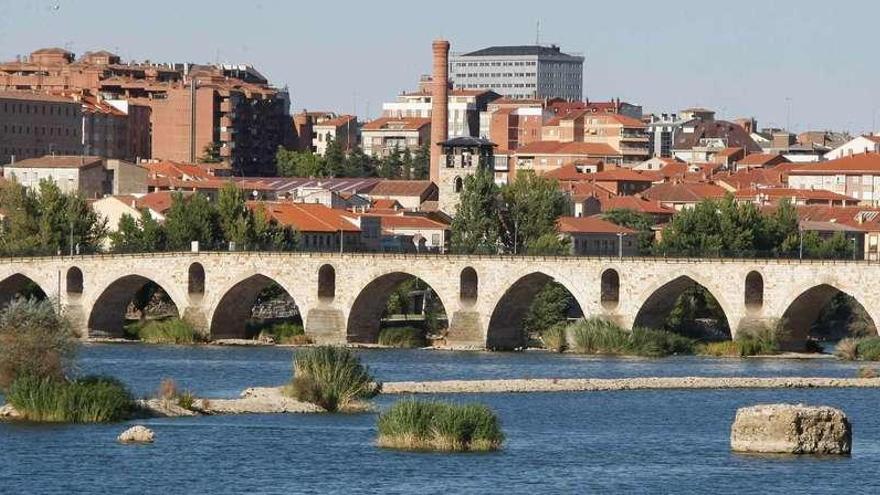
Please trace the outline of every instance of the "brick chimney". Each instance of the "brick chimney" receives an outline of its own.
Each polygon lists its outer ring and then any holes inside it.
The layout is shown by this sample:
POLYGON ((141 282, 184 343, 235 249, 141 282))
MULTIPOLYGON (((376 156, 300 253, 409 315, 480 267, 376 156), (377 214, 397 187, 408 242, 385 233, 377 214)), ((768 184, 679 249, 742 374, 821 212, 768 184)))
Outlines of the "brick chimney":
POLYGON ((430 178, 433 182, 438 183, 443 150, 439 143, 447 141, 448 135, 448 55, 450 47, 450 42, 439 38, 432 43, 433 54, 432 101, 431 144, 430 178))

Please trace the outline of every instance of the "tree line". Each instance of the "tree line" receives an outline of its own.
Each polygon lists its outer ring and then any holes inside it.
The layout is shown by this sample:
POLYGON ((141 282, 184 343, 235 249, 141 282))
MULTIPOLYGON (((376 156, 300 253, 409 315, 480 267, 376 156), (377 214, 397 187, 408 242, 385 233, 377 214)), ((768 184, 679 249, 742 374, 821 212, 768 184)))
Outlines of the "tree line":
POLYGON ((4 216, 3 227, 0 231, 0 254, 10 256, 67 254, 71 251, 83 254, 98 252, 106 248, 113 252, 151 252, 189 250, 192 241, 198 241, 201 249, 226 249, 231 242, 239 249, 283 251, 296 249, 300 243, 297 232, 289 226, 282 226, 272 219, 262 206, 248 207, 243 191, 230 182, 221 189, 216 203, 199 193, 191 194, 173 193, 171 206, 165 215, 164 223, 157 221, 147 209, 141 209, 138 216, 122 214, 116 231, 110 232, 106 219, 99 216, 80 195, 62 193, 53 181, 42 181, 37 190, 30 190, 14 182, 4 182, 0 188, 0 207, 4 216))
POLYGON ((359 146, 346 154, 339 142, 331 138, 328 142, 325 154, 321 156, 310 151, 295 151, 279 147, 276 153, 276 169, 279 176, 292 177, 315 177, 328 178, 351 177, 376 177, 393 179, 427 180, 429 176, 430 162, 430 152, 427 145, 422 146, 414 154, 408 147, 402 150, 396 146, 386 157, 367 156, 359 146))

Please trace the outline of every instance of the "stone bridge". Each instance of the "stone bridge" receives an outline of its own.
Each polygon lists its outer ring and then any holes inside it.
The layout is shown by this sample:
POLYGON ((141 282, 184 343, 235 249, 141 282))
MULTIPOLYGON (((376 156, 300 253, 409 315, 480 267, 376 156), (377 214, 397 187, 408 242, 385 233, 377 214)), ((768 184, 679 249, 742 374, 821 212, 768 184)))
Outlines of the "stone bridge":
POLYGON ((127 306, 136 292, 150 281, 159 285, 176 305, 179 315, 212 339, 244 337, 245 323, 258 293, 274 281, 294 299, 303 318, 306 333, 320 343, 376 342, 385 301, 397 285, 410 276, 418 277, 433 289, 444 306, 449 323, 447 342, 450 346, 508 348, 521 345, 521 323, 526 310, 540 288, 553 279, 570 291, 585 316, 605 316, 624 326, 657 326, 665 318, 677 297, 687 288, 699 283, 715 297, 728 320, 732 335, 748 321, 781 319, 787 325, 792 341, 804 342, 810 326, 826 302, 841 291, 855 298, 875 322, 880 315, 880 264, 866 262, 766 260, 540 257, 303 253, 221 253, 207 252, 0 259, 0 305, 22 291, 30 283, 38 285, 47 296, 58 299, 84 336, 121 336, 127 306))

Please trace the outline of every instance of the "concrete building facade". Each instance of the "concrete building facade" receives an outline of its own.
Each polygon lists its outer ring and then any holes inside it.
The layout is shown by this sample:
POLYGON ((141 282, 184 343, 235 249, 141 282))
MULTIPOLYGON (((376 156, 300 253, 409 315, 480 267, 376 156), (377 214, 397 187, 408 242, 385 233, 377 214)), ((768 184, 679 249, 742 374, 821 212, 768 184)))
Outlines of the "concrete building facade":
POLYGON ((523 45, 525 46, 495 46, 471 52, 452 55, 450 59, 450 72, 454 89, 491 90, 506 97, 518 99, 539 98, 559 98, 567 100, 581 100, 583 92, 583 56, 566 54, 557 46, 523 45))
POLYGON ((9 164, 13 159, 20 160, 53 154, 66 155, 77 155, 82 153, 83 132, 83 117, 81 105, 69 98, 28 92, 4 91, 0 89, 0 165, 9 164))

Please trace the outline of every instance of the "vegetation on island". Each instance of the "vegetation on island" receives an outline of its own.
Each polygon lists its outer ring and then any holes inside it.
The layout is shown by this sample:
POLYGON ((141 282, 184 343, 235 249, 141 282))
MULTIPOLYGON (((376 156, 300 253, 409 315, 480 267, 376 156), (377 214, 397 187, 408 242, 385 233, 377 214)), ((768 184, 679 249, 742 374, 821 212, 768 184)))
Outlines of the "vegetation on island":
POLYGON ((838 342, 835 351, 835 356, 843 360, 880 361, 880 337, 872 337, 845 338, 838 342))
POLYGON ((396 402, 386 411, 380 414, 377 422, 378 434, 377 443, 380 447, 405 450, 426 451, 461 452, 493 451, 501 448, 504 438, 499 419, 491 409, 482 404, 454 404, 442 402, 407 399, 396 402))
POLYGON ((677 354, 690 354, 694 352, 695 340, 671 332, 637 327, 631 330, 627 330, 612 322, 597 316, 570 324, 567 331, 571 333, 573 352, 584 354, 625 355, 647 357, 661 357, 677 354))
POLYGON ((425 347, 427 343, 424 330, 410 326, 402 326, 398 327, 386 327, 381 329, 378 338, 378 343, 384 346, 400 348, 418 348, 425 347))
POLYGON ((0 314, 0 386, 8 401, 24 420, 54 422, 109 422, 124 419, 135 409, 132 398, 125 386, 113 378, 96 376, 72 377, 77 343, 69 321, 58 312, 51 300, 15 299, 0 314))
POLYGON ((285 388, 285 394, 302 401, 315 404, 330 412, 349 409, 356 401, 370 399, 380 392, 381 384, 376 383, 366 366, 361 363, 359 358, 352 350, 343 347, 327 346, 318 346, 297 349, 294 355, 292 381, 285 388))
POLYGON ((284 345, 304 345, 313 343, 311 338, 305 334, 304 329, 302 324, 289 321, 283 321, 271 324, 261 329, 258 335, 258 340, 269 341, 284 345))
POLYGON ((143 320, 126 325, 124 329, 126 336, 151 344, 164 344, 187 345, 195 344, 204 340, 202 336, 195 330, 191 324, 177 317, 158 320, 143 320))
POLYGON ((785 334, 783 323, 779 321, 772 322, 754 321, 741 326, 736 333, 736 339, 704 343, 697 347, 697 354, 721 357, 743 357, 778 354, 780 350, 780 345, 785 334))

